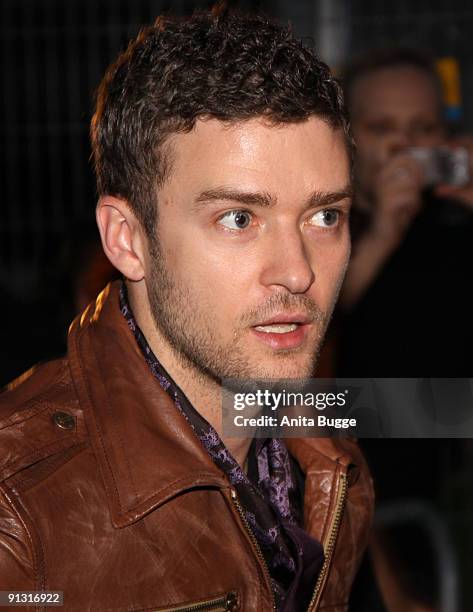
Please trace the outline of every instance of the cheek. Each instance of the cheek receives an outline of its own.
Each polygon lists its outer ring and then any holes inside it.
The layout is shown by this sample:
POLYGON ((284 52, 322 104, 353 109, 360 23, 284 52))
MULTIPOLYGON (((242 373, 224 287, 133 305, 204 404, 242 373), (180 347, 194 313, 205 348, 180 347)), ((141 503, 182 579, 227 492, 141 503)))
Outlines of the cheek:
POLYGON ((350 257, 350 242, 348 238, 345 248, 338 253, 331 270, 331 282, 334 288, 335 292, 341 279, 343 279, 347 269, 350 257))
POLYGON ((386 152, 389 147, 390 140, 390 136, 375 135, 364 130, 358 130, 354 135, 356 146, 356 154, 358 159, 364 164, 375 164, 386 155, 386 152))
POLYGON ((389 155, 390 145, 389 140, 379 138, 374 140, 364 148, 361 154, 363 159, 367 165, 374 169, 378 169, 382 163, 384 163, 389 155))
POLYGON ((331 267, 334 275, 337 276, 345 272, 351 253, 351 238, 348 220, 347 220, 343 229, 343 232, 338 245, 333 249, 332 256, 332 261, 333 263, 331 267))
POLYGON ((370 177, 372 173, 376 171, 379 165, 379 163, 375 154, 375 151, 372 151, 366 147, 362 149, 358 147, 355 154, 355 170, 357 181, 370 177))
POLYGON ((240 258, 232 250, 217 248, 208 243, 200 246, 190 244, 177 250, 172 254, 170 264, 171 270, 176 270, 178 282, 187 288, 187 292, 191 294, 196 307, 201 312, 205 312, 208 319, 218 326, 219 322, 227 324, 238 317, 244 308, 244 302, 250 294, 250 290, 254 287, 254 275, 247 259, 240 258))
POLYGON ((431 135, 425 136, 419 138, 415 144, 416 146, 429 148, 432 147, 436 147, 441 146, 444 142, 444 138, 439 134, 435 134, 431 135))
POLYGON ((319 252, 314 258, 315 280, 312 289, 314 298, 319 304, 324 309, 331 305, 346 271, 350 255, 350 237, 347 227, 337 243, 319 252))

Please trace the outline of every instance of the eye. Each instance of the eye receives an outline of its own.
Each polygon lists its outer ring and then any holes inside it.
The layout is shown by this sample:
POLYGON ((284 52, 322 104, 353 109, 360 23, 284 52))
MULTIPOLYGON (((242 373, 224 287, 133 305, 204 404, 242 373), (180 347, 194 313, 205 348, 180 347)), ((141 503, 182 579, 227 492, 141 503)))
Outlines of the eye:
POLYGON ((395 128, 391 123, 383 121, 368 123, 366 127, 370 133, 376 136, 383 136, 392 132, 395 128))
POLYGON ((235 230, 242 230, 249 226, 251 221, 252 217, 251 213, 241 210, 234 210, 226 213, 219 218, 218 222, 222 225, 228 229, 235 230))
POLYGON ((310 220, 312 225, 316 225, 322 227, 332 227, 338 225, 340 218, 340 211, 336 209, 326 209, 319 211, 312 216, 310 220))
POLYGON ((439 125, 435 123, 419 123, 411 127, 412 134, 418 137, 427 136, 440 133, 441 129, 439 125))

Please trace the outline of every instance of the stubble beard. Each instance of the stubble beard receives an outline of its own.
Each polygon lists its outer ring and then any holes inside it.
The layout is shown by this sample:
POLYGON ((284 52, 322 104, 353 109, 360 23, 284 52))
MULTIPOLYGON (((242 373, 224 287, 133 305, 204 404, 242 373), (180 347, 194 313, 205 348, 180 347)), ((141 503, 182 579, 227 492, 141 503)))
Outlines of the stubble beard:
MULTIPOLYGON (((202 311, 202 299, 186 285, 174 279, 166 263, 166 259, 160 247, 158 239, 154 237, 150 242, 151 275, 148 290, 151 311, 156 327, 172 348, 179 365, 201 379, 209 379, 214 383, 221 384, 222 379, 239 379, 308 378, 313 376, 317 359, 333 308, 327 313, 323 313, 313 300, 305 296, 285 293, 274 294, 263 306, 244 314, 234 332, 232 342, 223 343, 212 328, 209 314, 202 311), (268 367, 251 361, 251 356, 245 355, 239 341, 244 333, 248 333, 248 327, 255 324, 275 312, 277 308, 282 309, 301 309, 309 313, 317 330, 317 337, 312 346, 305 351, 304 366, 297 366, 298 350, 282 351, 274 354, 274 358, 287 363, 281 368, 276 363, 268 367)), ((205 296, 210 302, 211 296, 205 296)))

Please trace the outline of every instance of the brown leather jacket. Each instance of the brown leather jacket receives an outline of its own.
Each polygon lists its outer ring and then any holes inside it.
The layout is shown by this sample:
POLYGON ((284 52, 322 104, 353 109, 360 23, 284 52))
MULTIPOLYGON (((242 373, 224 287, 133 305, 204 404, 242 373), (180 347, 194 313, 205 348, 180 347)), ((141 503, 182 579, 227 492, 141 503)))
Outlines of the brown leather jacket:
MULTIPOLYGON (((273 610, 273 600, 267 568, 229 481, 217 468, 170 399, 153 378, 118 307, 118 286, 110 285, 70 328, 67 358, 40 365, 19 378, 0 397, 0 590, 63 590, 65 610, 129 611, 194 609, 191 605, 208 601, 210 610, 226 609, 263 612, 273 610)), ((366 544, 373 508, 372 484, 363 459, 353 440, 289 439, 286 444, 306 475, 304 510, 305 528, 323 543, 326 561, 316 585, 310 609, 345 610, 353 578, 366 544)))

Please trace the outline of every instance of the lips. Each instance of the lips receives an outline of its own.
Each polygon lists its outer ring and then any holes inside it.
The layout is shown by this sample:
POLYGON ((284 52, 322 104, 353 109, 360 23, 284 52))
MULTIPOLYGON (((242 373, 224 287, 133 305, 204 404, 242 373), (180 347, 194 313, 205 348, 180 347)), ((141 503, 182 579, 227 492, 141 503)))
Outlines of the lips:
POLYGON ((304 313, 280 313, 252 327, 253 333, 260 341, 276 350, 298 348, 304 341, 307 335, 311 321, 304 313))

